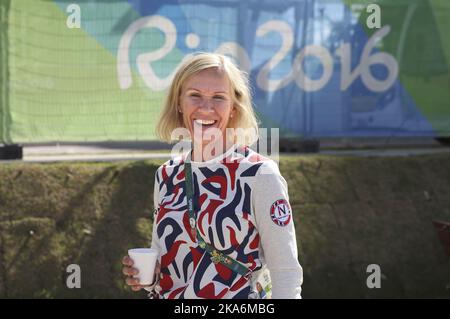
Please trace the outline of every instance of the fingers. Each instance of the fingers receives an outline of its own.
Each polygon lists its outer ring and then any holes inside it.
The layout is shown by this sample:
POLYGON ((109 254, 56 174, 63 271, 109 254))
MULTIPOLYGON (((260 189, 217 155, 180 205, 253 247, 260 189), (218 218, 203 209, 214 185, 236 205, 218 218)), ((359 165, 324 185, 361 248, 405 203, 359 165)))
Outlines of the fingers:
MULTIPOLYGON (((127 285, 134 291, 138 291, 142 289, 143 287, 143 286, 139 284, 139 280, 136 278, 131 277, 127 277, 126 280, 125 279, 127 285)), ((128 276, 130 276, 138 273, 137 269, 126 267, 123 268, 123 273, 128 276)))
POLYGON ((129 277, 130 278, 126 278, 126 284, 130 286, 141 286, 139 285, 139 281, 138 279, 129 277))
MULTIPOLYGON (((122 269, 123 274, 128 277, 126 279, 126 284, 130 287, 132 291, 138 291, 144 288, 144 286, 140 285, 138 279, 132 277, 138 275, 139 272, 138 269, 132 267, 134 263, 132 259, 128 256, 128 255, 123 257, 122 262, 124 266, 122 269)), ((157 267, 159 273, 159 263, 157 267)))
POLYGON ((143 287, 144 286, 137 285, 135 286, 131 286, 131 289, 134 291, 138 291, 142 289, 143 287))
POLYGON ((138 275, 139 271, 135 268, 129 267, 123 267, 122 271, 124 275, 129 276, 134 276, 138 275))
POLYGON ((128 256, 124 256, 122 260, 122 263, 123 265, 131 267, 134 264, 132 259, 127 255, 128 256))

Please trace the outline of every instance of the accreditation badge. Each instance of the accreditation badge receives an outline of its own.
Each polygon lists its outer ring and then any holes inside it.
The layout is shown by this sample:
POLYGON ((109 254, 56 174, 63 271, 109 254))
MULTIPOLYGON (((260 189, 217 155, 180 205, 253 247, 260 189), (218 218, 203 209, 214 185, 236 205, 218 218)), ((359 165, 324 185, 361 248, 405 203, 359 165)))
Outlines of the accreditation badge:
POLYGON ((251 291, 249 295, 249 299, 271 299, 272 293, 272 287, 269 269, 264 265, 261 269, 255 272, 252 272, 250 282, 251 287, 251 291))

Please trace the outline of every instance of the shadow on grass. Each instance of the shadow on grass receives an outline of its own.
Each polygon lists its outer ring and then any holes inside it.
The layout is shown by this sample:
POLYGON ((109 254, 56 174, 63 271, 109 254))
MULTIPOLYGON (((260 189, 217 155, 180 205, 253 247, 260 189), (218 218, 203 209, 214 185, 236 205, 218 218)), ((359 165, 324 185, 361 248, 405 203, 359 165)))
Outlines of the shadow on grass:
POLYGON ((116 169, 112 180, 113 189, 101 217, 93 226, 91 234, 82 247, 79 257, 73 263, 79 264, 82 270, 82 288, 61 292, 64 296, 71 297, 94 298, 141 298, 145 296, 144 292, 133 293, 126 287, 122 273, 121 261, 129 248, 140 246, 149 247, 151 237, 151 221, 153 209, 153 192, 154 176, 156 168, 142 163, 137 163, 132 165, 123 166, 116 169))

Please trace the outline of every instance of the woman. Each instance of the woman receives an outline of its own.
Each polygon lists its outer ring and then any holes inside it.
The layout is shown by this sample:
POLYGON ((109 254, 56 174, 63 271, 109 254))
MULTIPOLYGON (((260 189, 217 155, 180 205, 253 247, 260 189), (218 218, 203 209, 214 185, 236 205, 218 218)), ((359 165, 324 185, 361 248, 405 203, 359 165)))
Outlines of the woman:
MULTIPOLYGON (((266 294, 271 293, 272 298, 301 298, 302 269, 298 261, 296 239, 286 183, 274 162, 243 146, 244 142, 251 143, 256 135, 249 134, 243 139, 237 128, 257 132, 257 123, 252 106, 247 77, 226 56, 210 53, 200 53, 191 57, 180 67, 173 80, 162 115, 156 130, 162 140, 170 141, 180 133, 172 134, 179 127, 187 129, 192 143, 192 150, 181 156, 168 161, 156 171, 154 195, 155 210, 152 240, 152 247, 158 249, 160 253, 157 279, 154 285, 148 289, 157 298, 255 298, 261 295, 261 281, 266 294)), ((144 288, 132 276, 137 274, 131 259, 127 255, 123 260, 123 273, 128 276, 126 282, 136 291, 144 288)))

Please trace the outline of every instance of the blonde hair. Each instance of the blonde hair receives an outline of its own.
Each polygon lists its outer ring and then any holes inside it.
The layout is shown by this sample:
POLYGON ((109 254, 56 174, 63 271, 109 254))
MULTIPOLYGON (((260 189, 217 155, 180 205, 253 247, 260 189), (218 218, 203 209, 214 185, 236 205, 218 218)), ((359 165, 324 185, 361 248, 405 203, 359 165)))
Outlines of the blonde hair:
POLYGON ((235 115, 231 118, 228 126, 236 129, 241 128, 253 132, 245 137, 245 139, 240 138, 242 144, 251 144, 256 141, 258 134, 258 122, 252 105, 252 101, 247 74, 239 69, 229 58, 221 54, 200 52, 190 57, 181 65, 176 73, 169 89, 167 97, 158 122, 156 128, 156 134, 162 140, 168 142, 173 142, 171 135, 176 128, 184 127, 182 114, 177 110, 180 103, 180 97, 184 83, 192 76, 203 70, 211 68, 217 68, 225 73, 229 80, 232 92, 233 104, 235 108, 235 115))

